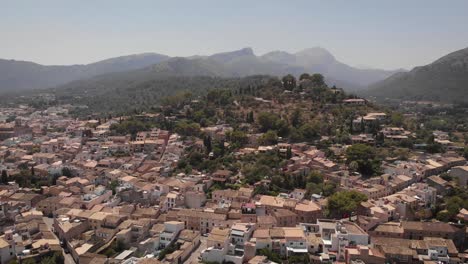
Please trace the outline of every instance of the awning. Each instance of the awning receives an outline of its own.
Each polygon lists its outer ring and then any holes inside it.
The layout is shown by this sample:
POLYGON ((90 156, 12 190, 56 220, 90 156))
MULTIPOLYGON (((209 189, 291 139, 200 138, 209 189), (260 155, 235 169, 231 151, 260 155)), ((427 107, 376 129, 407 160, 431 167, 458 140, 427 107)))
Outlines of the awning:
POLYGON ((306 253, 308 252, 307 248, 295 248, 287 247, 287 250, 295 253, 306 253))
POLYGON ((239 236, 243 237, 244 235, 244 231, 234 230, 232 230, 231 233, 231 235, 239 236))

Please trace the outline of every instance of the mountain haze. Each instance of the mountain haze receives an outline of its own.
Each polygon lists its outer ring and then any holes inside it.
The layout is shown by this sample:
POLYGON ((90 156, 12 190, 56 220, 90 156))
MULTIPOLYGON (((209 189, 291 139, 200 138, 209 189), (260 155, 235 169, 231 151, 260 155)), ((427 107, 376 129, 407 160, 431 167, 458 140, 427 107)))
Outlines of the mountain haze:
POLYGON ((406 100, 422 100, 448 102, 468 102, 467 92, 468 90, 468 47, 449 54, 439 59, 428 65, 415 68, 409 72, 402 73, 398 73, 384 80, 372 85, 364 94, 370 96, 374 96, 380 99, 388 98, 406 100))
POLYGON ((144 54, 132 55, 113 58, 85 65, 53 66, 40 65, 36 63, 24 61, 6 60, 0 59, 0 91, 9 91, 33 89, 53 87, 67 83, 74 80, 85 79, 98 75, 114 72, 120 72, 133 70, 149 66, 167 60, 169 56, 153 53, 146 53, 144 54))
POLYGON ((297 76, 305 72, 310 73, 322 73, 330 85, 336 85, 351 90, 358 90, 372 83, 383 79, 393 74, 396 71, 374 70, 365 70, 352 67, 337 61, 331 53, 322 48, 311 48, 292 54, 282 51, 274 51, 261 56, 256 56, 251 48, 244 48, 236 51, 219 53, 208 56, 195 56, 184 58, 172 58, 168 56, 154 53, 149 53, 113 58, 86 65, 54 66, 47 66, 25 61, 0 60, 0 91, 22 90, 44 88, 60 86, 72 81, 89 79, 96 76, 110 74, 114 78, 123 79, 112 73, 119 73, 127 78, 134 79, 138 76, 149 74, 184 76, 198 76, 239 77, 253 75, 272 75, 279 76, 291 73, 297 76))
POLYGON ((306 49, 293 54, 279 51, 268 53, 262 56, 265 59, 273 62, 290 65, 290 66, 295 67, 300 71, 307 72, 318 72, 329 78, 336 80, 345 81, 361 87, 364 87, 370 84, 386 78, 395 73, 402 70, 391 71, 372 69, 361 69, 352 67, 336 60, 332 54, 323 48, 317 47, 314 48, 306 49))

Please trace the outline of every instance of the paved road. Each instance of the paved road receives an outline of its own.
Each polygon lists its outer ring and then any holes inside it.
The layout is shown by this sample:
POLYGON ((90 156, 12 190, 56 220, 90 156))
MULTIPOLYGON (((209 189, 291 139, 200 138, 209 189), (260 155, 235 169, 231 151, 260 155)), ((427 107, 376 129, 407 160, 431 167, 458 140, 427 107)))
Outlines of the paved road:
POLYGON ((200 255, 202 250, 207 248, 206 247, 207 237, 201 236, 200 239, 200 244, 199 246, 190 256, 184 263, 185 264, 193 264, 200 263, 199 259, 198 258, 200 255))
MULTIPOLYGON (((58 239, 57 237, 53 231, 53 218, 43 217, 43 220, 46 225, 48 228, 54 235, 58 239)), ((62 253, 64 257, 64 264, 76 264, 74 260, 71 255, 72 254, 66 254, 62 248, 62 253)))

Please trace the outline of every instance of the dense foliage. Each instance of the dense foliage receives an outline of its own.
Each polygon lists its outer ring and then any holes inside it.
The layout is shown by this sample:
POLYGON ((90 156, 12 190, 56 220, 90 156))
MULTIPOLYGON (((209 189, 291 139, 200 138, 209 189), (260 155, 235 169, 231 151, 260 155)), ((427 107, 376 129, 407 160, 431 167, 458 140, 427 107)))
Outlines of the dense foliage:
POLYGON ((368 145, 362 144, 355 144, 351 146, 346 150, 346 162, 352 170, 357 171, 361 173, 365 176, 372 176, 378 174, 380 171, 380 160, 376 156, 376 152, 374 148, 368 145))
POLYGON ((356 210, 360 203, 367 200, 367 197, 363 194, 356 191, 341 191, 335 193, 328 198, 328 203, 327 207, 328 211, 328 216, 338 218, 343 218, 351 216, 356 210))

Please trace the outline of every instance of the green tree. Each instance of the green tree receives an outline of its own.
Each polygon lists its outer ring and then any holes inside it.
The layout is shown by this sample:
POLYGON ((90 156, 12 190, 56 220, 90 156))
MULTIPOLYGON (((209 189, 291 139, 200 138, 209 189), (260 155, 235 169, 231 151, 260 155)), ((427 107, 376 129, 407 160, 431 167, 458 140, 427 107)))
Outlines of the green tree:
POLYGON ((292 157, 292 152, 291 147, 288 147, 286 153, 286 159, 291 159, 292 157))
POLYGON ((282 261, 280 255, 274 252, 269 249, 264 248, 257 251, 257 255, 266 256, 268 260, 278 263, 282 263, 282 261))
POLYGON ((269 130, 275 130, 276 128, 276 123, 281 119, 276 114, 268 112, 262 112, 257 115, 257 122, 259 126, 261 132, 266 132, 269 130))
POLYGON ((290 74, 288 74, 282 78, 283 86, 284 89, 291 91, 295 88, 296 88, 296 80, 294 76, 290 74))
POLYGON ((288 263, 295 263, 308 264, 310 263, 310 259, 309 254, 299 254, 297 255, 292 255, 288 257, 288 263))
POLYGON ((291 125, 296 128, 297 128, 302 124, 301 115, 301 110, 297 108, 293 111, 293 112, 291 116, 291 125))
POLYGON ((6 184, 8 183, 8 175, 6 170, 2 170, 1 177, 1 183, 6 184))
POLYGON ((115 124, 111 125, 110 129, 116 133, 120 135, 124 135, 131 134, 134 138, 138 132, 143 131, 149 130, 151 128, 151 124, 140 121, 136 119, 130 118, 131 119, 124 120, 119 124, 115 124))
POLYGON ((253 111, 249 111, 251 112, 247 113, 246 122, 249 123, 254 123, 254 113, 253 111))
POLYGON ((166 255, 170 254, 179 249, 180 249, 180 244, 176 243, 171 243, 159 253, 158 260, 162 260, 164 259, 166 255))
POLYGON ((435 142, 435 136, 433 134, 429 135, 430 136, 426 139, 426 143, 429 144, 434 144, 435 142))
POLYGON ((190 165, 198 168, 203 161, 204 160, 204 156, 200 153, 195 151, 191 152, 190 152, 187 157, 188 158, 188 162, 190 165))
POLYGON ((307 79, 310 80, 311 79, 311 75, 307 73, 304 73, 300 75, 299 80, 303 80, 307 79))
POLYGON ((55 252, 52 256, 46 257, 45 257, 41 260, 40 264, 63 264, 64 262, 64 258, 61 252, 55 252))
POLYGON ((385 140, 385 137, 383 133, 382 132, 378 132, 380 133, 377 133, 376 138, 376 144, 380 146, 384 144, 385 140))
POLYGON ((324 76, 321 74, 316 73, 314 74, 310 77, 310 79, 312 82, 314 86, 323 86, 325 85, 324 76))
POLYGON ((186 120, 182 120, 182 121, 177 122, 174 129, 176 133, 177 133, 184 136, 198 136, 200 133, 200 125, 196 123, 187 121, 186 120))
POLYGON ((238 147, 240 147, 248 143, 248 138, 247 134, 242 131, 238 130, 234 130, 232 131, 227 133, 227 135, 226 135, 229 141, 230 141, 238 147))
POLYGON ((116 193, 116 189, 119 185, 118 181, 117 180, 113 180, 112 182, 111 180, 110 187, 111 191, 112 189, 112 194, 115 195, 116 193))
POLYGON ((207 153, 210 153, 212 150, 212 141, 211 136, 207 135, 209 136, 205 136, 203 142, 207 153))
POLYGON ((272 174, 272 172, 271 168, 266 165, 255 163, 257 164, 250 164, 245 166, 242 171, 245 176, 246 182, 250 184, 253 184, 259 181, 272 174))
POLYGON ((117 254, 117 253, 114 249, 110 247, 111 248, 109 248, 104 251, 104 255, 108 257, 109 258, 117 254))
POLYGON ((332 194, 328 199, 328 203, 327 207, 329 216, 341 218, 348 217, 354 212, 355 212, 360 203, 367 200, 367 197, 363 194, 356 191, 342 191, 332 194))
POLYGON ((9 261, 8 264, 19 264, 18 260, 17 259, 13 259, 9 261))
POLYGON ((376 152, 374 148, 370 146, 363 144, 355 144, 346 149, 346 164, 351 165, 351 163, 356 162, 357 164, 357 171, 361 173, 365 176, 372 176, 380 172, 380 160, 376 158, 376 152))
POLYGON ((441 144, 437 143, 430 143, 432 144, 427 144, 426 149, 427 152, 430 153, 442 153, 443 151, 443 146, 441 144))
POLYGON ((216 145, 214 149, 214 153, 216 157, 220 157, 225 155, 226 151, 225 150, 225 144, 224 140, 220 140, 216 145))
POLYGON ((68 178, 72 177, 72 173, 70 169, 67 167, 63 167, 62 170, 62 175, 68 177, 68 178))
POLYGON ((318 123, 314 122, 310 122, 303 125, 299 128, 299 132, 300 132, 304 140, 311 142, 320 138, 320 126, 318 123))
POLYGON ((392 125, 399 127, 401 127, 403 124, 404 118, 403 120, 403 115, 401 113, 395 112, 393 113, 392 113, 391 117, 391 121, 392 125))
POLYGON ((323 185, 322 189, 323 193, 322 194, 327 197, 335 193, 337 187, 335 183, 333 182, 324 182, 323 185))
POLYGON ((264 184, 260 184, 256 186, 254 190, 254 195, 267 195, 269 194, 269 190, 264 184))
POLYGON ((464 159, 468 159, 468 147, 465 147, 463 151, 463 156, 466 158, 464 159))
POLYGON ((278 140, 278 137, 276 132, 272 130, 270 130, 265 133, 259 138, 259 143, 263 145, 272 145, 277 144, 278 140))
POLYGON ((37 263, 34 258, 29 258, 25 260, 22 260, 21 263, 23 264, 37 264, 37 263))
POLYGON ((449 214, 448 210, 441 210, 443 211, 439 211, 436 216, 436 219, 440 221, 446 222, 450 221, 450 220, 452 217, 450 213, 449 214))
POLYGON ((307 178, 307 182, 318 184, 320 184, 324 181, 322 173, 320 173, 320 171, 317 171, 315 170, 310 172, 307 178))
POLYGON ((350 170, 354 172, 358 171, 359 167, 359 165, 357 161, 351 161, 348 166, 350 170))
MULTIPOLYGON (((464 206, 464 202, 465 202, 461 197, 457 196, 453 196, 446 199, 446 213, 445 213, 442 215, 448 218, 448 220, 443 219, 446 221, 453 219, 454 219, 459 212, 464 206)), ((439 214, 438 217, 439 219, 439 214)))

